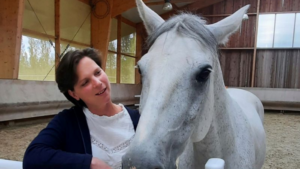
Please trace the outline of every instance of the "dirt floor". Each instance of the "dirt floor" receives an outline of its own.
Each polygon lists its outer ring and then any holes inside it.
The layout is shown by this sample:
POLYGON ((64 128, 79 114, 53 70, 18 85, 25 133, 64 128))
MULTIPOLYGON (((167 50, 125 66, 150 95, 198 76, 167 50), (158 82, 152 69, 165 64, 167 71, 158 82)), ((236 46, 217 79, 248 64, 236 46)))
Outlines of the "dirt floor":
MULTIPOLYGON (((300 168, 300 112, 296 113, 284 113, 286 114, 279 113, 269 112, 265 114, 265 124, 264 124, 267 136, 267 151, 265 163, 263 169, 296 169, 300 168)), ((43 128, 47 125, 47 122, 41 122, 36 124, 8 127, 0 129, 0 158, 3 159, 16 160, 21 161, 25 150, 28 145, 32 140, 39 132, 43 128)))

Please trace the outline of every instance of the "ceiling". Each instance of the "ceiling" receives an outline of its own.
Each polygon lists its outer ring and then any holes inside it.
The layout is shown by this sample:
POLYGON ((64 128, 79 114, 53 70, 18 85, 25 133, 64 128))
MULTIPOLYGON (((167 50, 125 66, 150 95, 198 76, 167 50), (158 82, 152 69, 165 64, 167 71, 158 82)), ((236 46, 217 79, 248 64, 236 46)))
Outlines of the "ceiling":
MULTIPOLYGON (((148 0, 146 3, 146 5, 158 14, 161 15, 165 13, 169 12, 171 11, 165 11, 162 9, 164 2, 164 0, 148 0)), ((122 13, 122 16, 127 19, 135 23, 143 22, 142 21, 140 18, 136 7, 130 9, 125 12, 122 13)), ((173 11, 177 7, 179 8, 187 5, 196 1, 196 0, 173 0, 169 1, 171 2, 173 6, 173 11), (173 5, 175 4, 176 6, 173 5)))

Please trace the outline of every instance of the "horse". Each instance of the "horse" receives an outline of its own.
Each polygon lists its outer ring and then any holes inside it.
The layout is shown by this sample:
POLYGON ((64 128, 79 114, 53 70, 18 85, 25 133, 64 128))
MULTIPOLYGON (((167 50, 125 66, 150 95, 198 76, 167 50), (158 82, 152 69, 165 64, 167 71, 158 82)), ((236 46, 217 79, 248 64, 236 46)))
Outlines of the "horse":
POLYGON ((185 13, 174 16, 166 21, 145 5, 142 0, 136 0, 138 10, 149 36, 147 41, 150 47, 149 51, 138 61, 137 66, 141 74, 142 84, 140 103, 140 119, 135 136, 131 143, 127 152, 122 158, 122 167, 133 169, 170 169, 181 168, 186 169, 203 168, 209 158, 220 158, 224 160, 226 169, 260 169, 263 165, 266 151, 265 134, 263 125, 264 109, 260 100, 253 94, 244 90, 225 87, 218 57, 218 45, 226 43, 230 35, 238 30, 248 9, 249 5, 243 7, 231 15, 216 23, 208 25, 205 20, 198 16, 185 13))

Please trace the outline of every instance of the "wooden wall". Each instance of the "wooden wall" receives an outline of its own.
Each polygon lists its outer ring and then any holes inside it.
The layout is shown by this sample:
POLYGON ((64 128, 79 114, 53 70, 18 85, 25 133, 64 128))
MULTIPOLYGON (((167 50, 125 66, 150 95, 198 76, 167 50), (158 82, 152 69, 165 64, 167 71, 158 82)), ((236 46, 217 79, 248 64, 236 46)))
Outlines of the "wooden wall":
POLYGON ((255 85, 256 87, 260 87, 283 88, 300 88, 300 49, 291 49, 285 50, 279 49, 281 50, 259 50, 257 53, 256 67, 255 80, 256 78, 255 85))
POLYGON ((260 12, 283 12, 296 11, 300 12, 300 1, 298 0, 261 0, 260 8, 260 12), (282 2, 284 2, 283 6, 282 3, 282 2))
MULTIPOLYGON (((300 12, 300 0, 225 0, 210 6, 191 12, 193 13, 201 15, 207 20, 208 24, 214 23, 228 16, 247 4, 251 5, 248 11, 249 20, 243 21, 241 28, 236 33, 232 35, 226 46, 220 46, 220 63, 223 74, 225 85, 231 87, 253 87, 276 88, 300 88, 300 49, 256 49, 256 34, 258 18, 259 14, 263 13, 294 12, 300 12)), ((147 37, 146 32, 143 30, 142 38, 144 43, 142 53, 144 55, 147 51, 147 46, 144 44, 147 37)))
POLYGON ((221 51, 220 62, 223 73, 225 85, 232 87, 254 87, 277 88, 300 88, 300 55, 299 48, 293 49, 256 49, 255 45, 256 37, 256 26, 257 18, 260 13, 271 13, 294 12, 300 12, 300 0, 261 0, 258 5, 258 0, 224 0, 224 1, 202 9, 197 10, 197 14, 204 16, 208 21, 208 23, 214 23, 233 13, 241 7, 247 4, 251 5, 250 9, 248 10, 249 20, 243 22, 241 29, 236 32, 230 39, 228 43, 225 47, 221 47, 221 51), (251 80, 253 80, 253 86, 251 86, 251 80), (259 10, 256 9, 259 6, 259 10))
POLYGON ((245 87, 250 87, 251 85, 251 75, 253 56, 253 51, 251 50, 223 50, 219 58, 222 71, 223 72, 224 82, 226 86, 245 87))

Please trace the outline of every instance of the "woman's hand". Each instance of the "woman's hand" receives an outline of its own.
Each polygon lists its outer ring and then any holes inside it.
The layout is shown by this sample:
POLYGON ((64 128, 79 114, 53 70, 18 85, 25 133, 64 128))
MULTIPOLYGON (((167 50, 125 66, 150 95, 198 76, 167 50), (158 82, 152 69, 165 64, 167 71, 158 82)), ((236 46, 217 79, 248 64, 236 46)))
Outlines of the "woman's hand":
POLYGON ((109 166, 103 161, 95 157, 93 157, 91 163, 91 169, 111 169, 111 167, 109 166))

